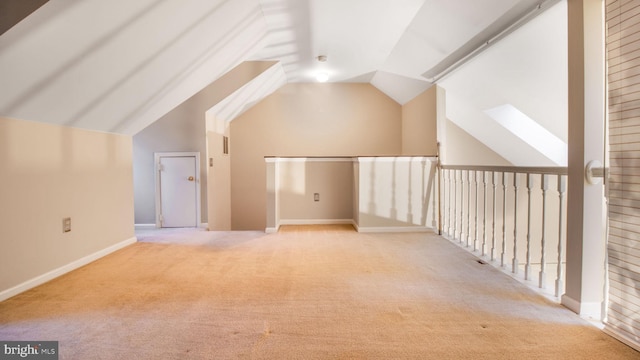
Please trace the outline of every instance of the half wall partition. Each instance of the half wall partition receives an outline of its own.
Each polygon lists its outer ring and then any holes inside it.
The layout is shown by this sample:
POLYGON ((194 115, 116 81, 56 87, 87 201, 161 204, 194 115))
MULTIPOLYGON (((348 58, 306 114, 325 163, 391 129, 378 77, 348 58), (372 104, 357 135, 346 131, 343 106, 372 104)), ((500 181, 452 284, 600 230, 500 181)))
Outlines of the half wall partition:
POLYGON ((322 224, 351 224, 360 232, 404 232, 437 231, 438 210, 438 189, 436 171, 438 157, 414 156, 391 156, 387 157, 265 157, 267 180, 267 225, 266 232, 276 232, 281 225, 322 224))

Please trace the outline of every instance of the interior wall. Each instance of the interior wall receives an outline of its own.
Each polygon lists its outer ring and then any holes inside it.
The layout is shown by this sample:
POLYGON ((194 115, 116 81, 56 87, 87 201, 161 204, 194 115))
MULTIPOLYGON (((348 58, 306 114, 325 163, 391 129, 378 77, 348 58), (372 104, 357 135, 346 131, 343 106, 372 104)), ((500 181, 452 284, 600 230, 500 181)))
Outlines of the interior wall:
POLYGON ((475 138, 451 121, 445 121, 446 131, 446 158, 444 161, 446 165, 471 165, 494 166, 513 166, 513 164, 475 138))
POLYGON ((231 203, 230 162, 230 155, 223 152, 224 137, 228 135, 228 131, 220 133, 215 131, 207 131, 207 140, 209 163, 207 163, 208 183, 208 230, 223 231, 231 230, 231 203))
MULTIPOLYGON (((566 161, 566 144, 568 140, 568 115, 567 1, 560 1, 502 39, 494 43, 481 53, 437 82, 446 92, 446 118, 516 166, 567 166, 555 161, 556 157, 550 158, 548 151, 556 141, 565 144, 564 157, 566 161), (504 107, 518 111, 530 119, 516 118, 512 115, 500 117, 491 112, 504 107)), ((454 147, 441 142, 448 150, 454 147)), ((562 157, 561 150, 556 155, 562 157)))
POLYGON ((202 206, 200 223, 205 223, 209 221, 208 208, 208 198, 209 186, 207 180, 208 170, 206 121, 205 114, 211 107, 225 98, 273 65, 275 62, 244 62, 236 67, 184 102, 133 137, 134 188, 135 192, 135 218, 136 224, 155 224, 155 189, 154 152, 200 152, 200 170, 201 202, 202 206))
POLYGON ((438 151, 437 146, 437 86, 433 86, 428 89, 407 103, 402 108, 402 155, 436 155, 438 151))
POLYGON ((134 225, 132 171, 132 141, 130 136, 110 134, 20 120, 0 118, 0 162, 2 166, 0 173, 0 198, 2 202, 0 209, 0 293, 94 254, 127 241, 134 241, 134 225), (62 219, 71 217, 71 232, 62 232, 62 219))
POLYGON ((402 150, 402 123, 401 106, 369 84, 353 83, 331 84, 293 83, 284 86, 277 91, 231 122, 230 130, 231 142, 231 192, 232 230, 265 230, 266 221, 265 156, 343 156, 366 155, 398 155, 402 150))
MULTIPOLYGON (((200 183, 201 205, 206 204, 207 195, 206 156, 206 135, 204 116, 204 112, 199 113, 189 106, 180 106, 133 137, 134 188, 135 192, 135 224, 156 224, 155 186, 154 152, 200 152, 200 183)), ((208 217, 206 206, 201 206, 201 218, 199 222, 206 222, 208 217)))
POLYGON ((281 223, 311 222, 315 220, 321 222, 329 220, 343 220, 351 222, 353 218, 353 171, 352 158, 316 159, 300 158, 292 159, 279 159, 279 177, 278 182, 280 218, 281 223), (314 198, 314 194, 318 194, 318 202, 314 198))
POLYGON ((434 195, 438 193, 435 176, 435 158, 419 157, 366 157, 358 159, 359 166, 358 187, 358 219, 357 224, 359 231, 379 231, 391 228, 414 229, 436 228, 436 215, 432 210, 437 208, 437 200, 434 195))

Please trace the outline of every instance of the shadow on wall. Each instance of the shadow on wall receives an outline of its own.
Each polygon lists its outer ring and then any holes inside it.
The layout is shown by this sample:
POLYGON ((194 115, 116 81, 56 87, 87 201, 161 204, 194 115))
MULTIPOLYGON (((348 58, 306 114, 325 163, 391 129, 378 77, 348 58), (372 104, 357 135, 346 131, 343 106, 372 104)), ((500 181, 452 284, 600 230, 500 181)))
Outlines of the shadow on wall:
MULTIPOLYGON (((45 71, 23 87, 9 88, 0 104, 0 110, 7 115, 24 113, 32 110, 32 120, 43 121, 96 130, 129 134, 134 134, 215 79, 235 66, 261 46, 266 35, 260 6, 243 6, 240 2, 224 0, 214 2, 199 10, 190 10, 191 20, 185 18, 166 26, 163 16, 175 5, 175 1, 159 0, 140 8, 133 6, 130 12, 114 11, 114 24, 100 31, 99 25, 90 29, 92 37, 84 44, 78 42, 69 46, 64 56, 53 57, 45 71), (81 96, 60 98, 57 105, 45 115, 41 109, 52 100, 50 94, 76 92, 82 87, 81 96), (163 28, 157 33, 165 35, 137 47, 135 42, 145 42, 144 32, 154 27, 163 28), (108 59, 118 59, 114 63, 108 59)), ((66 36, 67 26, 60 26, 50 32, 49 41, 66 36)), ((86 10, 95 10, 100 5, 88 4, 86 10)), ((35 25, 29 25, 28 31, 34 31, 35 25)), ((23 54, 11 54, 17 60, 23 54)), ((69 23, 76 20, 71 13, 69 23)), ((27 73, 27 67, 18 70, 27 73)), ((76 26, 83 25, 78 19, 76 26)))
POLYGON ((337 157, 335 158, 286 158, 270 159, 267 163, 267 228, 274 231, 279 225, 294 224, 322 224, 353 223, 361 231, 423 231, 429 228, 437 229, 437 210, 436 163, 436 158, 418 157, 337 157))
MULTIPOLYGON (((78 65, 92 54, 97 52, 127 30, 141 18, 145 14, 150 13, 153 9, 158 7, 163 1, 158 1, 150 4, 146 7, 135 13, 120 25, 114 27, 112 31, 108 32, 98 39, 90 46, 57 68, 52 70, 48 76, 39 81, 3 108, 3 112, 7 113, 11 113, 18 109, 37 94, 43 91, 57 80, 67 74, 70 70, 78 65)), ((56 9, 57 14, 68 10, 68 5, 64 5, 64 8, 56 9)), ((73 4, 73 2, 67 4, 73 4)))
POLYGON ((406 227, 437 228, 436 214, 437 202, 435 182, 436 159, 421 157, 375 157, 373 158, 359 158, 360 181, 359 186, 359 206, 358 227, 406 227))
POLYGON ((353 173, 352 158, 325 158, 321 159, 305 158, 303 159, 293 159, 280 163, 279 192, 281 223, 286 224, 304 223, 351 222, 353 218, 353 173))

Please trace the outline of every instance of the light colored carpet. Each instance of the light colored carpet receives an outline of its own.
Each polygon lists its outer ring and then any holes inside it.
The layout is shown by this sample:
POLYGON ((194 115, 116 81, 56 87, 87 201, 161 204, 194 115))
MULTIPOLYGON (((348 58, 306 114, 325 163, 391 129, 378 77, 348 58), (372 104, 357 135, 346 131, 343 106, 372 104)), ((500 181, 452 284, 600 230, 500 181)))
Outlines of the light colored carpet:
POLYGON ((59 340, 61 359, 640 359, 639 353, 605 334, 562 307, 547 300, 489 265, 481 265, 473 255, 437 236, 424 234, 362 234, 341 226, 289 227, 270 235, 257 232, 151 231, 140 233, 140 242, 53 281, 0 303, 0 340, 59 340))

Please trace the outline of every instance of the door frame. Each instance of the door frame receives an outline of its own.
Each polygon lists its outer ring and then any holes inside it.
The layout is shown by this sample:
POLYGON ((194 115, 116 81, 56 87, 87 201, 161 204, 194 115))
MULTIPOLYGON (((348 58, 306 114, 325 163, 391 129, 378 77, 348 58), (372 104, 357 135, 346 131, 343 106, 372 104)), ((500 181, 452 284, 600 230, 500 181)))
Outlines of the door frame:
POLYGON ((156 228, 162 228, 161 219, 161 209, 160 174, 160 170, 159 166, 161 157, 195 157, 195 170, 196 192, 196 227, 200 227, 202 223, 201 218, 201 192, 200 169, 200 152, 154 152, 154 163, 155 185, 155 218, 156 222, 155 224, 156 228))

